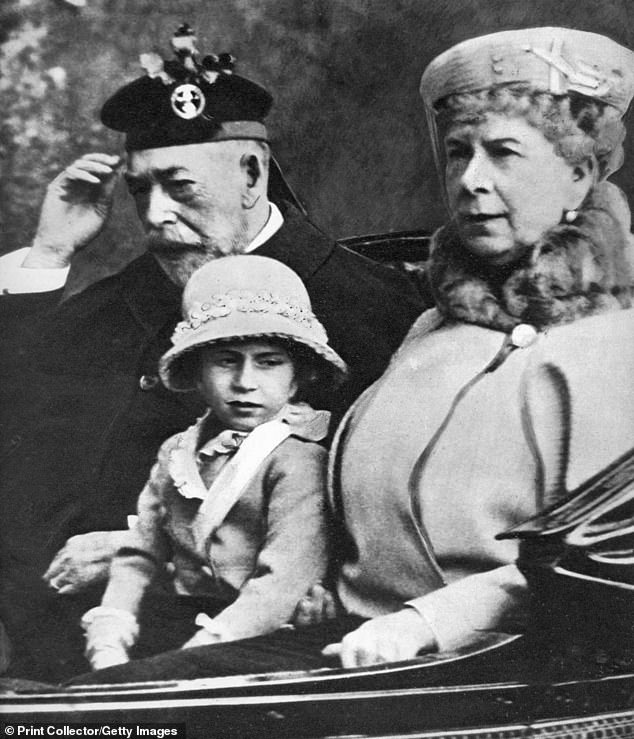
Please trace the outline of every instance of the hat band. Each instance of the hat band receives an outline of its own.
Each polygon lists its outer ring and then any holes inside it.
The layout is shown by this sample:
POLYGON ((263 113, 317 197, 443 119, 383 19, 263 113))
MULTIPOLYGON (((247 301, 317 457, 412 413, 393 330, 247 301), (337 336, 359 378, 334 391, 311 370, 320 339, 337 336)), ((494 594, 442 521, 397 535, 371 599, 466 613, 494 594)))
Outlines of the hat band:
POLYGON ((421 80, 420 92, 427 108, 433 108, 448 95, 475 92, 499 85, 514 84, 527 84, 534 90, 559 96, 574 93, 611 105, 624 115, 629 105, 633 90, 633 83, 624 72, 631 68, 634 58, 631 52, 610 42, 605 51, 605 58, 601 58, 591 47, 591 39, 597 47, 608 40, 594 34, 582 34, 587 48, 586 59, 574 32, 571 37, 565 29, 546 28, 504 32, 464 42, 442 54, 428 66, 421 80))
POLYGON ((216 141, 240 139, 256 139, 268 141, 268 134, 266 128, 262 123, 255 121, 224 121, 218 130, 209 141, 216 141))
POLYGON ((258 121, 231 121, 215 122, 211 119, 206 119, 201 116, 190 121, 175 120, 158 128, 138 129, 128 132, 125 147, 127 151, 133 151, 149 149, 233 140, 257 140, 268 142, 268 133, 264 124, 258 121))
POLYGON ((224 318, 235 312, 265 314, 282 316, 310 330, 321 326, 311 310, 304 304, 298 302, 291 298, 282 298, 267 291, 233 291, 225 294, 217 294, 202 302, 194 304, 186 319, 178 323, 172 337, 172 342, 175 346, 185 340, 192 331, 196 331, 203 323, 224 318))

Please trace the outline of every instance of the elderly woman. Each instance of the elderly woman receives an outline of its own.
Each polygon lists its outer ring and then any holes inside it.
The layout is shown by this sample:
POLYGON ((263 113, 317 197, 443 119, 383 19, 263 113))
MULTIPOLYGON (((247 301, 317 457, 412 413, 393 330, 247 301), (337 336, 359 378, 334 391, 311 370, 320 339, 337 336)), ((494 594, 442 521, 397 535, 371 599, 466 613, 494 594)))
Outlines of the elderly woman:
MULTIPOLYGON (((338 431, 331 467, 333 506, 345 529, 337 591, 346 615, 306 629, 288 630, 237 645, 190 649, 186 659, 169 654, 80 678, 81 682, 141 680, 323 666, 323 655, 339 655, 345 667, 411 658, 422 650, 448 650, 471 642, 484 630, 501 630, 525 603, 527 584, 516 563, 517 544, 495 539, 496 534, 526 518, 627 451, 634 437, 634 311, 630 310, 629 211, 621 192, 604 179, 621 164, 624 129, 621 119, 634 93, 634 54, 606 38, 568 29, 542 28, 493 34, 462 43, 431 62, 420 87, 428 110, 439 162, 444 159, 444 184, 451 221, 434 235, 429 277, 439 306, 421 315, 383 377, 356 402, 338 431)), ((305 618, 330 606, 317 598, 303 610, 305 618)))
POLYGON ((525 605, 526 580, 514 564, 518 548, 514 541, 496 541, 495 535, 539 510, 631 448, 634 435, 634 313, 630 308, 630 213, 621 191, 605 178, 622 164, 623 117, 634 92, 634 54, 602 36, 568 29, 540 28, 499 33, 463 42, 435 59, 424 73, 421 84, 438 162, 444 162, 444 187, 451 220, 434 235, 429 272, 438 307, 420 317, 383 377, 361 397, 340 429, 334 464, 335 501, 350 535, 339 582, 339 597, 347 610, 371 619, 332 648, 348 666, 413 657, 420 649, 450 649, 467 644, 484 630, 499 629, 525 605))

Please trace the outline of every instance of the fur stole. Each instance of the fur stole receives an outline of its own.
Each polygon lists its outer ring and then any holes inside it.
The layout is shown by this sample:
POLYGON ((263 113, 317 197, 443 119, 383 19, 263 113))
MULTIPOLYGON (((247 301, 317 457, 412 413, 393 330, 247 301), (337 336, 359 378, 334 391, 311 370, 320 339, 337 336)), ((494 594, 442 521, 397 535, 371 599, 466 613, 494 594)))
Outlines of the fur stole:
POLYGON ((572 322, 580 317, 631 307, 631 278, 628 251, 631 247, 629 207, 621 190, 611 183, 602 182, 592 189, 572 223, 561 223, 547 232, 521 261, 502 267, 488 266, 463 248, 453 224, 441 228, 434 234, 428 273, 433 293, 440 311, 449 319, 472 323, 507 332, 520 323, 529 323, 541 329, 551 325, 572 322))

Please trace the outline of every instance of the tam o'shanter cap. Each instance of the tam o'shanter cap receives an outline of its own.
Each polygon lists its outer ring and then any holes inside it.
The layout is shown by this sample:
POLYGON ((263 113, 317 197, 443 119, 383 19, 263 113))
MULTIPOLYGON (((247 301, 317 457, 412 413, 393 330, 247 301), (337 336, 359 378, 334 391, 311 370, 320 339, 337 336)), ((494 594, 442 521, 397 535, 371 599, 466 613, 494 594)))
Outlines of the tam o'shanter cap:
POLYGON ((175 55, 174 60, 163 60, 159 54, 152 52, 141 55, 140 60, 147 74, 126 85, 107 100, 101 111, 101 121, 110 128, 126 133, 126 150, 135 150, 236 139, 268 140, 264 120, 272 105, 272 96, 260 85, 233 72, 234 60, 230 54, 208 55, 199 60, 196 37, 189 25, 182 25, 170 42, 175 55))
POLYGON ((274 338, 289 340, 306 347, 333 368, 337 377, 342 380, 347 371, 346 364, 329 345, 325 329, 313 314, 308 294, 302 281, 294 271, 277 260, 255 255, 236 255, 212 260, 193 273, 184 290, 182 309, 184 320, 178 324, 172 337, 173 347, 160 359, 159 372, 164 384, 173 390, 184 391, 194 389, 194 381, 187 369, 187 355, 196 348, 218 342, 243 339, 274 338))
POLYGON ((566 28, 544 27, 499 32, 467 40, 449 49, 434 59, 427 67, 422 77, 420 91, 428 111, 448 95, 481 91, 497 85, 516 83, 526 83, 536 90, 558 95, 574 93, 598 100, 614 107, 624 115, 634 94, 634 52, 599 34, 566 28))

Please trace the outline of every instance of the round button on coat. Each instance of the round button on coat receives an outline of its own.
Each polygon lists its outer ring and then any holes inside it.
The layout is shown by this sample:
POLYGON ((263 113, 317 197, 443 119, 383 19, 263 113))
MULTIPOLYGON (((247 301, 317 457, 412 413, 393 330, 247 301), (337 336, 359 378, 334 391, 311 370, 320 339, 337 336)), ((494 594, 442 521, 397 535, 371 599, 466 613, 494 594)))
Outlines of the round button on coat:
POLYGON ((537 328, 529 324, 518 324, 513 330, 510 337, 513 345, 519 348, 526 348, 535 342, 538 336, 537 328))

